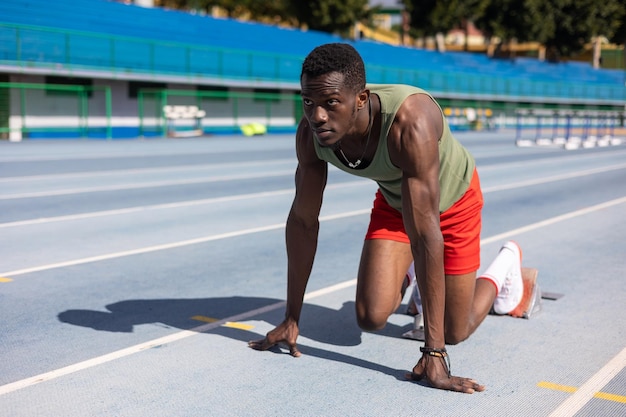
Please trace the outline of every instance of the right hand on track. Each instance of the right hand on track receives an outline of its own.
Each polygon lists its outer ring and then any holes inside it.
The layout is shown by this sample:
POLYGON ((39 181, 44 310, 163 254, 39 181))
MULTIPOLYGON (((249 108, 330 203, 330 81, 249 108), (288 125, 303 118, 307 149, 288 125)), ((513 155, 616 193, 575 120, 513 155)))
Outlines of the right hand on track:
POLYGON ((288 347, 290 355, 294 357, 301 357, 301 352, 297 349, 296 340, 299 334, 298 324, 295 321, 287 319, 273 330, 267 333, 265 338, 248 342, 248 346, 253 349, 262 351, 267 350, 278 344, 283 344, 288 347))

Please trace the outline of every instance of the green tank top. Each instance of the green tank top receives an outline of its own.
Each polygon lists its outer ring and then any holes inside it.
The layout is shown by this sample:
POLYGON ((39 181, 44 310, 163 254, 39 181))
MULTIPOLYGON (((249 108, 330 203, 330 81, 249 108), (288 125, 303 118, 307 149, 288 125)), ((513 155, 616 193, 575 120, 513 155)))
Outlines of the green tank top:
MULTIPOLYGON (((391 162, 389 155, 387 143, 387 137, 397 111, 407 97, 414 94, 425 94, 432 98, 430 94, 419 88, 406 85, 382 84, 371 84, 367 86, 372 93, 379 96, 381 104, 381 115, 382 119, 380 136, 376 152, 370 165, 363 169, 352 169, 344 165, 330 148, 320 146, 316 140, 313 141, 317 156, 344 171, 354 175, 374 180, 388 203, 397 210, 402 211, 401 192, 402 171, 391 162)), ((444 127, 442 135, 439 141, 439 160, 440 164, 439 177, 440 194, 439 211, 444 212, 463 196, 470 184, 475 166, 475 161, 469 152, 453 137, 447 121, 442 112, 444 127)))

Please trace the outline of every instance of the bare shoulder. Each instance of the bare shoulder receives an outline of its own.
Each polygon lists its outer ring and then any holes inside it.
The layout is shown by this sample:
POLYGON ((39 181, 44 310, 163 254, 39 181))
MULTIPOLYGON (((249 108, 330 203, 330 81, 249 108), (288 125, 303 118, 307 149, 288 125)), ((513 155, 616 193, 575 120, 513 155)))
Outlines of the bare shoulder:
POLYGON ((299 124, 296 133, 296 153, 299 164, 304 165, 316 164, 322 162, 317 156, 313 142, 315 139, 307 120, 304 117, 299 124))
POLYGON ((418 162, 424 163, 437 158, 438 142, 442 135, 443 129, 443 118, 441 110, 431 97, 426 94, 414 94, 406 98, 398 110, 388 136, 388 143, 391 160, 397 166, 404 169, 407 164, 413 166, 418 162))
POLYGON ((420 137, 424 139, 434 136, 439 139, 443 130, 443 123, 442 114, 438 106, 431 97, 425 94, 414 94, 407 97, 398 110, 390 131, 390 138, 393 133, 395 139, 399 140, 406 137, 411 137, 418 132, 420 137))
POLYGON ((305 224, 313 225, 317 221, 321 207, 322 201, 322 196, 327 182, 328 164, 317 156, 314 145, 315 138, 311 130, 307 121, 303 118, 298 127, 296 135, 296 151, 298 164, 295 175, 295 180, 296 192, 290 214, 290 219, 298 218, 305 224))
POLYGON ((318 159, 313 144, 314 137, 308 122, 304 117, 298 126, 298 130, 296 132, 296 155, 298 158, 298 163, 303 164, 309 164, 318 159))

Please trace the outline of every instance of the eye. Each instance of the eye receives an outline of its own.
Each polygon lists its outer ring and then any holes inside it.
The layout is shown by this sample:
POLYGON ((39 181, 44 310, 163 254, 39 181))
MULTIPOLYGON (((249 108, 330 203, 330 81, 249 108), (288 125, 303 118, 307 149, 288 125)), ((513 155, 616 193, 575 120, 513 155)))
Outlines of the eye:
POLYGON ((331 99, 327 101, 328 105, 330 106, 334 106, 340 103, 339 102, 337 99, 331 99))
POLYGON ((312 101, 310 99, 304 98, 303 99, 303 103, 305 106, 309 106, 312 105, 312 101))

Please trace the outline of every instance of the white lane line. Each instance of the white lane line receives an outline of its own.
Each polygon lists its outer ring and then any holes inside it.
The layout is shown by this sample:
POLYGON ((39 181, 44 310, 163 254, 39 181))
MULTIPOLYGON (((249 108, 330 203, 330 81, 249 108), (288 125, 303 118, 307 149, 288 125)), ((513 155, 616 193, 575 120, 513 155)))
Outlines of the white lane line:
POLYGON ((178 185, 185 185, 206 183, 222 181, 228 181, 246 179, 254 179, 279 176, 294 175, 294 169, 267 172, 258 173, 204 177, 191 179, 172 180, 145 182, 99 186, 54 190, 37 192, 23 193, 0 195, 0 200, 4 200, 45 197, 86 193, 135 189, 160 187, 178 185))
MULTIPOLYGON (((228 322, 234 322, 246 320, 257 315, 275 310, 284 306, 286 302, 282 301, 268 306, 246 312, 223 319, 219 321, 202 325, 189 330, 185 330, 110 353, 45 373, 0 386, 0 396, 5 394, 76 372, 140 352, 144 350, 170 343, 216 328, 228 322)), ((532 230, 553 223, 578 216, 626 202, 626 197, 572 212, 565 215, 543 221, 481 240, 481 246, 496 240, 532 230)), ((309 300, 315 297, 329 294, 356 284, 356 279, 352 279, 306 294, 304 300, 309 300)), ((230 234, 218 235, 222 238, 282 228, 284 224, 278 224, 260 228, 244 230, 230 234)), ((354 216, 367 214, 371 211, 368 209, 322 217, 319 221, 325 221, 354 216)), ((78 263, 94 262, 94 258, 85 258, 78 263)), ((612 362, 603 368, 614 369, 612 362)), ((208 240, 214 240, 218 237, 207 237, 208 240)), ((118 256, 128 256, 127 252, 118 256)), ((59 264, 51 267, 60 267, 59 264)), ((0 275, 6 276, 7 272, 0 275)), ((586 383, 581 389, 586 387, 586 383)), ((40 270, 52 268, 44 268, 40 270)))
POLYGON ((557 216, 525 226, 481 240, 481 244, 485 244, 500 240, 541 228, 563 221, 588 214, 597 211, 621 204, 626 203, 626 197, 622 197, 617 199, 612 200, 585 208, 574 211, 557 216))
POLYGON ((294 192, 294 188, 266 192, 262 192, 229 196, 169 203, 145 206, 138 206, 126 208, 84 213, 69 215, 10 222, 4 223, 0 223, 0 228, 4 228, 31 225, 38 225, 46 223, 76 220, 109 216, 127 214, 146 211, 163 209, 180 208, 201 205, 237 201, 248 199, 260 198, 290 194, 294 192))
POLYGON ((8 177, 0 178, 0 183, 4 183, 42 180, 49 181, 72 178, 85 178, 102 177, 120 175, 133 175, 155 173, 164 173, 184 171, 200 171, 210 169, 222 170, 224 169, 259 166, 272 166, 285 163, 291 163, 295 166, 298 161, 294 158, 284 158, 286 159, 259 160, 244 162, 221 163, 188 165, 126 169, 99 171, 89 171, 25 176, 8 177))
MULTIPOLYGON (((4 272, 0 272, 1 277, 12 277, 29 273, 106 260, 164 250, 182 247, 222 239, 283 228, 285 223, 277 224, 214 235, 206 236, 187 240, 117 252, 34 267, 4 272)), ((557 216, 481 240, 481 244, 489 243, 534 230, 553 224, 621 204, 626 203, 626 197, 620 198, 557 216)), ((320 221, 325 221, 371 213, 369 208, 355 211, 320 217, 320 221)))
POLYGON ((194 156, 206 154, 214 154, 219 152, 215 152, 200 152, 196 153, 184 152, 160 153, 147 153, 143 152, 127 153, 109 153, 87 154, 69 154, 53 156, 42 156, 18 155, 7 157, 0 157, 0 162, 10 163, 23 162, 35 162, 58 161, 94 160, 103 159, 109 159, 113 158, 117 159, 146 158, 180 156, 194 156))
MULTIPOLYGON (((38 225, 46 223, 76 220, 108 216, 127 214, 152 210, 180 208, 200 205, 211 204, 251 199, 293 194, 295 190, 294 188, 271 191, 254 193, 194 200, 143 206, 138 206, 119 209, 108 210, 53 217, 32 219, 12 222, 0 223, 0 228, 34 225, 38 225)), ((366 180, 356 180, 328 185, 325 190, 330 190, 349 187, 353 187, 369 185, 373 182, 366 180)))
POLYGON ((594 375, 582 386, 549 415, 551 417, 569 417, 573 416, 581 409, 609 382, 626 367, 626 348, 625 348, 612 359, 594 375))
MULTIPOLYGON (((496 163, 487 165, 477 164, 477 168, 479 172, 522 166, 527 168, 531 163, 533 166, 540 165, 555 165, 557 162, 560 166, 564 162, 578 162, 582 160, 597 159, 605 159, 605 157, 616 158, 622 157, 622 154, 626 154, 626 150, 612 150, 611 152, 593 153, 581 155, 577 155, 569 154, 564 156, 535 159, 530 161, 526 160, 511 162, 496 163)), ((490 158, 496 156, 511 156, 511 152, 509 152, 498 155, 474 155, 477 159, 481 158, 490 158)), ((545 155, 544 152, 533 154, 534 156, 545 155)), ((563 155, 559 153, 558 155, 563 155)))
MULTIPOLYGON (((176 180, 136 182, 135 183, 73 188, 35 192, 19 193, 0 195, 0 200, 7 200, 29 198, 35 198, 98 192, 160 187, 178 185, 185 185, 214 182, 258 178, 259 174, 248 174, 229 175, 176 180)), ((608 166, 571 173, 501 185, 483 189, 483 193, 527 186, 568 179, 626 168, 626 164, 616 164, 608 166)), ((63 174, 47 176, 37 176, 36 179, 58 179, 67 176, 86 176, 113 175, 115 171, 103 173, 85 173, 63 174)), ((274 176, 293 175, 294 169, 268 172, 261 175, 270 177, 274 176)), ((130 174, 145 171, 143 170, 122 170, 117 172, 130 174)), ((185 167, 172 167, 164 169, 164 171, 186 169, 185 167)), ((479 173, 492 167, 490 166, 479 168, 479 173)), ((149 168, 144 172, 157 171, 160 169, 149 168)), ((0 180, 0 182, 6 182, 14 179, 6 178, 0 180)), ((27 179, 32 177, 15 177, 19 179, 27 179)), ((283 162, 291 160, 275 160, 283 162)))
POLYGON ((285 302, 283 301, 226 318, 215 322, 209 323, 187 330, 181 331, 113 352, 64 367, 45 373, 0 386, 0 395, 2 395, 66 375, 90 368, 149 349, 157 347, 217 328, 228 322, 237 322, 242 321, 263 313, 275 310, 284 306, 285 302))
MULTIPOLYGON (((267 146, 267 142, 260 144, 256 147, 243 149, 221 149, 217 148, 213 149, 193 150, 188 151, 184 149, 179 150, 168 147, 159 149, 151 148, 152 153, 145 150, 112 152, 107 153, 101 152, 102 148, 96 149, 92 149, 97 153, 81 153, 54 155, 44 155, 40 156, 24 155, 0 156, 0 162, 28 162, 51 161, 112 159, 151 158, 181 156, 193 156, 240 153, 243 151, 259 151, 276 150, 293 151, 293 144, 291 140, 287 140, 283 146, 267 146)), ((75 144, 71 144, 72 150, 75 144)))
MULTIPOLYGON (((280 223, 259 227, 246 229, 214 235, 205 236, 197 238, 146 247, 94 256, 50 264, 10 271, 0 273, 0 276, 6 278, 31 273, 71 266, 136 255, 171 249, 239 236, 284 228, 285 223, 280 223)), ((370 208, 320 217, 320 221, 326 221, 366 214, 370 214, 370 208)))
MULTIPOLYGON (((173 166, 97 171, 75 172, 68 173, 21 176, 0 178, 0 183, 4 182, 58 179, 77 177, 78 178, 137 174, 155 172, 169 172, 204 169, 214 167, 231 167, 261 165, 269 165, 279 163, 297 163, 296 158, 285 158, 281 159, 258 161, 225 163, 221 164, 205 164, 173 166)), ((528 166, 529 162, 534 165, 553 164, 557 161, 561 162, 573 160, 578 161, 582 159, 600 159, 604 157, 615 157, 615 154, 626 153, 626 150, 615 150, 611 152, 599 153, 594 153, 582 155, 570 155, 546 158, 530 161, 509 162, 489 165, 479 166, 479 171, 483 171, 520 166, 528 166)), ((105 158, 116 157, 122 158, 131 157, 144 157, 144 154, 130 155, 132 156, 112 154, 104 156, 105 158)), ((510 152, 494 155, 474 155, 478 158, 500 156, 511 156, 510 152)), ((156 156, 177 156, 180 154, 164 155, 158 154, 156 156)), ((103 158, 100 156, 96 156, 88 159, 98 159, 103 158)), ((42 160, 58 160, 55 158, 50 159, 36 159, 37 161, 42 160)), ((543 151, 533 155, 544 155, 543 151)), ((206 154, 212 154, 216 152, 206 152, 206 154)), ((0 162, 6 162, 1 157, 0 162)), ((72 159, 85 159, 83 158, 69 158, 72 159)), ((179 155, 189 155, 187 153, 179 155)))
MULTIPOLYGON (((1 277, 9 278, 30 273, 89 263, 147 253, 193 245, 216 240, 279 229, 284 227, 284 223, 277 224, 242 230, 163 244, 83 258, 33 267, 4 272, 0 272, 1 277)), ((481 240, 481 244, 489 243, 534 230, 563 221, 621 204, 626 203, 626 196, 567 213, 512 230, 481 240)), ((370 208, 320 217, 320 222, 366 214, 370 213, 370 208)))
MULTIPOLYGON (((197 205, 231 201, 277 195, 293 192, 293 189, 264 193, 255 193, 242 195, 222 197, 210 199, 192 200, 174 203, 167 203, 148 206, 140 206, 111 210, 45 218, 41 218, 10 222, 0 223, 0 228, 22 226, 54 222, 75 220, 132 213, 141 211, 161 209, 178 208, 197 205)), ((483 188, 483 194, 499 191, 512 189, 569 179, 626 168, 626 164, 615 165, 587 170, 574 173, 563 174, 536 179, 483 188)), ((345 183, 338 185, 328 185, 327 189, 344 186, 359 185, 372 182, 365 180, 345 183)))
POLYGON ((617 170, 626 169, 626 163, 613 165, 599 168, 595 168, 576 172, 554 175, 549 177, 539 178, 522 181, 487 187, 483 188, 483 193, 506 190, 541 184, 576 178, 601 173, 617 170))
MULTIPOLYGON (((273 304, 225 318, 215 322, 204 324, 188 330, 180 331, 170 335, 155 339, 110 353, 35 376, 11 383, 0 386, 0 395, 2 395, 28 387, 36 384, 54 379, 99 365, 146 350, 184 339, 188 337, 209 331, 219 327, 228 322, 237 322, 246 320, 256 316, 282 308, 287 304, 284 300, 273 304)), ((335 292, 356 285, 356 278, 305 294, 304 300, 308 300, 335 292)))

